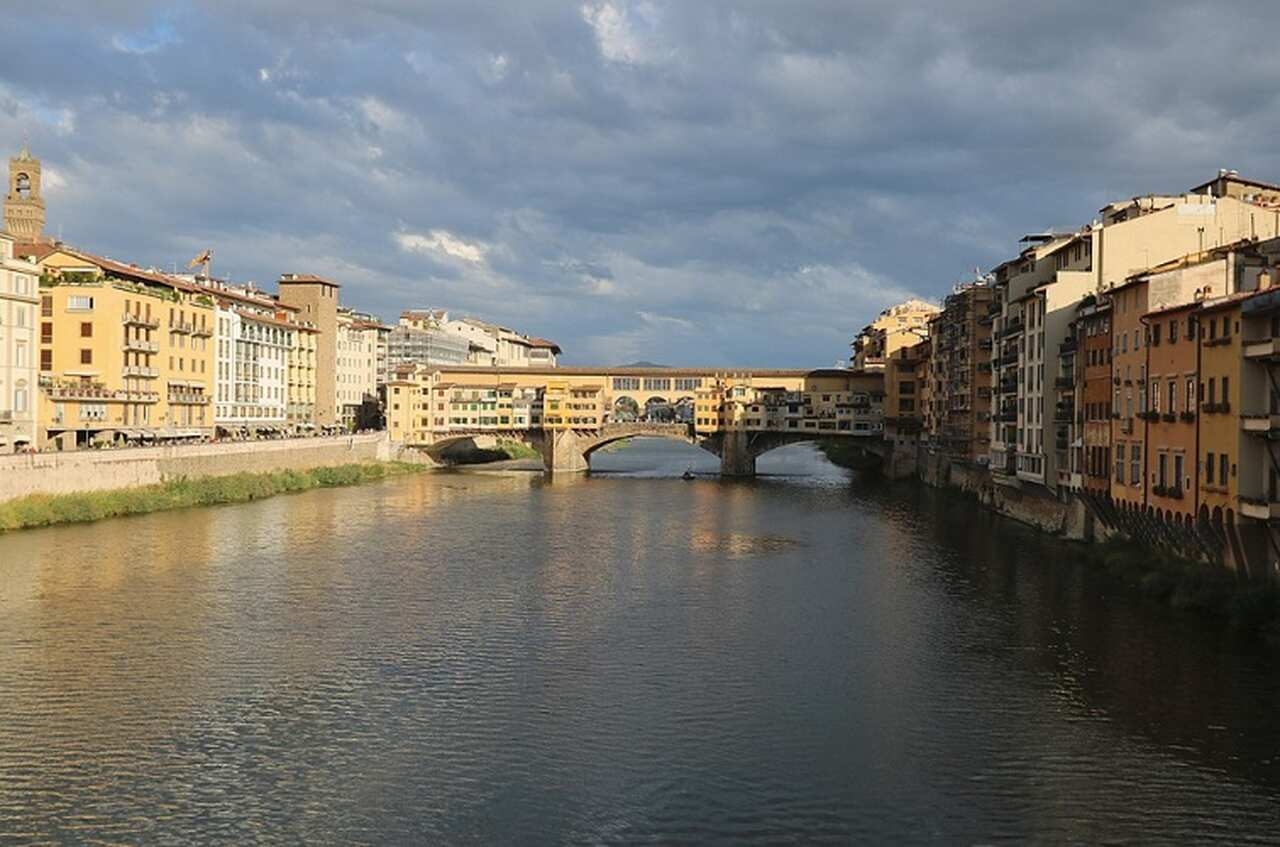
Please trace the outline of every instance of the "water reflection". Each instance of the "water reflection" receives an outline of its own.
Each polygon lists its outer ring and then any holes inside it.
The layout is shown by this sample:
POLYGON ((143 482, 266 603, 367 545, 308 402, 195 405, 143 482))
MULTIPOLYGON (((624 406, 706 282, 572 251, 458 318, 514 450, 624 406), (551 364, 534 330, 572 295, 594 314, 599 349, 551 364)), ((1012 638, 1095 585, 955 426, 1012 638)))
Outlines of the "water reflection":
POLYGON ((440 474, 254 503, 0 536, 0 841, 268 841, 457 843, 1077 840, 1267 840, 1280 824, 1274 712, 1280 681, 1269 657, 1200 622, 1138 603, 1074 560, 1074 551, 930 490, 867 482, 827 465, 811 448, 794 449, 775 475, 750 483, 632 477, 647 465, 678 477, 689 460, 660 443, 604 455, 591 476, 546 482, 536 475, 440 474))

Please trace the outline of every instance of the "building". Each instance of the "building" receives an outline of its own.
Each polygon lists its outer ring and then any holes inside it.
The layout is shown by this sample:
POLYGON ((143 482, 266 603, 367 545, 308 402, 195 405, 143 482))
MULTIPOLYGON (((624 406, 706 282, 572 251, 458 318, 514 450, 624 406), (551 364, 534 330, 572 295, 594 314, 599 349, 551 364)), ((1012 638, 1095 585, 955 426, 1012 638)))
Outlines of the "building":
POLYGON ((1145 466, 1148 470, 1146 506, 1161 520, 1171 523, 1191 525, 1196 520, 1198 500, 1198 399, 1199 347, 1197 341, 1197 318, 1201 303, 1193 301, 1150 312, 1143 317, 1147 342, 1147 389, 1148 407, 1143 416, 1145 424, 1145 466))
POLYGON ((930 449, 954 461, 969 463, 986 463, 990 453, 990 422, 992 415, 992 377, 990 357, 993 343, 991 323, 988 319, 995 292, 989 280, 983 279, 959 286, 945 299, 942 311, 929 321, 929 409, 925 418, 930 449))
POLYGON ((1240 477, 1237 487, 1237 514, 1240 518, 1242 554, 1250 564, 1250 571, 1264 573, 1273 580, 1280 572, 1280 422, 1280 288, 1276 287, 1278 269, 1272 268, 1269 273, 1258 278, 1258 293, 1241 303, 1241 338, 1243 357, 1241 384, 1242 404, 1239 414, 1244 437, 1240 446, 1240 477))
POLYGON ((283 305, 267 295, 245 286, 237 286, 204 279, 200 284, 216 304, 216 337, 215 424, 222 435, 282 434, 290 431, 290 359, 297 342, 296 308, 283 305))
POLYGON ((340 286, 336 283, 318 276, 290 273, 282 275, 279 281, 279 303, 295 308, 298 321, 312 326, 315 330, 314 359, 314 383, 315 387, 314 424, 321 428, 338 426, 339 421, 338 394, 338 299, 340 286))
MULTIPOLYGON (((1197 335, 1199 366, 1197 394, 1199 402, 1198 416, 1199 518, 1210 523, 1227 544, 1226 562, 1239 569, 1243 564, 1236 539, 1243 452, 1251 445, 1253 435, 1242 430, 1241 419, 1243 348, 1241 333, 1241 302, 1248 295, 1234 294, 1206 300, 1199 309, 1197 335)), ((1260 461, 1252 468, 1245 467, 1246 477, 1261 473, 1265 465, 1260 461)), ((1264 395, 1249 401, 1265 403, 1264 395)))
POLYGON ((1082 454, 1078 463, 1083 472, 1083 489, 1093 494, 1105 497, 1110 494, 1112 418, 1113 412, 1111 302, 1109 298, 1090 295, 1083 299, 1077 309, 1075 370, 1077 405, 1082 454))
POLYGON ((937 305, 917 299, 911 299, 883 310, 873 322, 867 325, 851 343, 851 364, 854 370, 879 370, 885 367, 886 360, 902 347, 916 344, 927 336, 929 320, 942 311, 937 305))
POLYGON ((42 239, 45 222, 45 205, 42 196, 42 177, 40 160, 32 156, 25 144, 18 154, 9 160, 8 187, 3 206, 3 225, 10 235, 22 242, 35 242, 42 239))
POLYGON ((884 369, 885 406, 884 411, 884 438, 890 449, 886 470, 891 479, 915 474, 919 464, 923 446, 924 420, 928 397, 930 341, 924 340, 897 349, 886 358, 884 369))
POLYGON ((316 429, 317 365, 317 349, 319 332, 313 324, 299 320, 295 310, 294 320, 293 344, 288 353, 288 399, 286 415, 289 426, 294 433, 316 429))
POLYGON ((461 365, 467 362, 470 349, 468 341, 459 334, 447 331, 442 327, 448 313, 433 310, 409 310, 401 313, 397 324, 387 332, 387 373, 418 365, 461 365))
POLYGON ((440 328, 468 342, 468 364, 487 367, 519 368, 534 367, 556 367, 560 348, 552 342, 523 335, 509 328, 470 317, 451 319, 443 312, 440 328))
POLYGON ((35 446, 37 442, 38 371, 37 366, 37 308, 40 302, 37 265, 14 256, 15 239, 0 231, 0 453, 9 453, 35 446))
POLYGON ((704 437, 728 430, 822 434, 854 434, 877 438, 883 434, 884 396, 883 373, 861 373, 847 370, 727 372, 677 368, 654 371, 641 369, 529 368, 480 370, 463 367, 442 379, 442 369, 422 367, 398 371, 388 383, 388 427, 393 441, 424 445, 454 435, 485 431, 593 429, 608 423, 647 419, 670 408, 672 399, 692 401, 694 431, 704 437))
POLYGON ((378 401, 378 386, 382 379, 379 364, 379 343, 383 326, 368 316, 339 308, 336 323, 335 399, 337 404, 339 424, 349 430, 368 427, 371 422, 369 408, 375 408, 378 401))
POLYGON ((178 278, 57 244, 20 245, 19 250, 35 257, 41 271, 40 320, 41 441, 65 450, 102 441, 158 441, 212 436, 215 417, 211 408, 215 379, 215 303, 208 293, 178 278))

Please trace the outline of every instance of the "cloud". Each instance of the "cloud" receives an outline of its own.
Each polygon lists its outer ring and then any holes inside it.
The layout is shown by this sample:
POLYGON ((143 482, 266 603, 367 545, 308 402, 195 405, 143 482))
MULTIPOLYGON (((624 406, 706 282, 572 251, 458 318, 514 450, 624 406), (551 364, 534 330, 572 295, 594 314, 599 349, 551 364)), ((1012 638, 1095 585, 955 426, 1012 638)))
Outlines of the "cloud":
POLYGON ((481 243, 465 241, 444 230, 434 229, 425 234, 402 232, 395 233, 394 238, 401 250, 411 253, 419 253, 434 254, 460 260, 472 264, 482 264, 489 247, 481 243))
POLYGON ((73 61, 37 62, 0 58, 0 147, 17 150, 25 134, 45 164, 49 230, 81 246, 147 265, 168 266, 212 245, 222 272, 268 283, 284 270, 335 275, 351 305, 391 317, 408 306, 437 306, 483 316, 562 343, 567 362, 636 360, 754 366, 825 364, 845 354, 850 336, 886 305, 911 295, 937 300, 975 266, 988 267, 1011 255, 1024 231, 1083 224, 1106 202, 1143 192, 1183 190, 1227 166, 1264 181, 1280 179, 1280 154, 1266 141, 1280 131, 1275 51, 1238 49, 1280 24, 1280 8, 1246 0, 1229 14, 1189 0, 1081 3, 1012 17, 998 4, 830 2, 663 2, 524 0, 517 8, 467 0, 376 0, 355 16, 338 0, 179 4, 168 18, 133 0, 77 5, 54 0, 7 19, 6 36, 28 55, 75 57, 73 61), (1232 55, 1219 64, 1186 57, 1232 55))

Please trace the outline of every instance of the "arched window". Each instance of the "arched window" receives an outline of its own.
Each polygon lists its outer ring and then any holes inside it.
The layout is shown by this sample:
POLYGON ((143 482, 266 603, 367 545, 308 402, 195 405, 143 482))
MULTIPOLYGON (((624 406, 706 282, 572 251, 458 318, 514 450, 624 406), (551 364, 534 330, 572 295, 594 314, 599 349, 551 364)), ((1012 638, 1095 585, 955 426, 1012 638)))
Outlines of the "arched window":
POLYGON ((31 183, 29 175, 25 173, 18 173, 15 178, 15 192, 20 199, 27 199, 31 193, 31 183))

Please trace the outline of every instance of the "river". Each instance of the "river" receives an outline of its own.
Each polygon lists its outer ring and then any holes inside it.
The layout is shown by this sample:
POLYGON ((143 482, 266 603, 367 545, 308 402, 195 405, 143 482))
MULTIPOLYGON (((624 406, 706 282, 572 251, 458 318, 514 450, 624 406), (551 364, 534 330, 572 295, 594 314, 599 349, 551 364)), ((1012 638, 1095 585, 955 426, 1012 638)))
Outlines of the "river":
POLYGON ((433 844, 947 842, 1272 842, 1280 840, 1280 660, 1189 615, 1142 603, 1073 559, 1073 551, 945 493, 857 478, 802 445, 763 457, 755 482, 718 481, 715 460, 670 444, 644 442, 595 456, 592 476, 548 482, 533 474, 440 473, 238 504, 0 536, 0 842, 433 844), (707 475, 686 483, 677 478, 688 465, 707 475))

